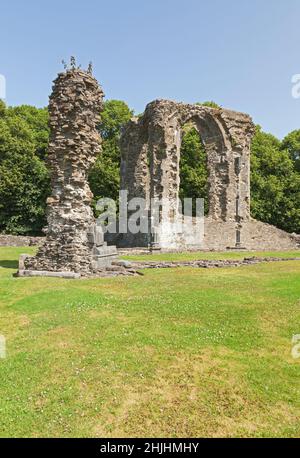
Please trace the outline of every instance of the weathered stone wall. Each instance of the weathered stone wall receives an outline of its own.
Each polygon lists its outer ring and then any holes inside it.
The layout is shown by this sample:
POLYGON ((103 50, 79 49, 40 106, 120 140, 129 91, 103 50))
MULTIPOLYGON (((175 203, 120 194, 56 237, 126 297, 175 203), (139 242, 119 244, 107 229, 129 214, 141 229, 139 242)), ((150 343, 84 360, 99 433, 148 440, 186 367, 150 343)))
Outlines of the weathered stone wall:
POLYGON ((6 234, 0 234, 0 246, 11 246, 20 247, 33 246, 40 245, 44 242, 44 237, 22 236, 17 236, 6 234))
POLYGON ((300 247, 300 241, 297 236, 290 234, 271 225, 257 221, 252 218, 244 222, 239 225, 240 236, 241 244, 236 244, 236 223, 229 221, 218 221, 208 217, 204 223, 204 239, 201 248, 205 250, 220 250, 238 248, 245 248, 249 250, 283 250, 296 249, 300 247))
POLYGON ((105 246, 101 229, 96 226, 92 210, 90 206, 92 195, 88 183, 88 173, 101 149, 101 139, 97 127, 100 121, 100 115, 102 108, 103 93, 96 80, 87 72, 75 68, 59 74, 55 81, 49 105, 50 127, 50 136, 48 152, 48 163, 51 173, 51 182, 52 194, 47 201, 47 217, 48 223, 45 243, 39 250, 36 257, 25 259, 25 269, 49 271, 71 271, 83 273, 89 273, 99 267, 109 264, 111 256, 115 256, 116 252, 114 248, 105 246))
MULTIPOLYGON (((293 236, 268 225, 253 220, 250 215, 250 150, 252 137, 255 130, 253 122, 248 115, 227 110, 207 107, 199 105, 190 105, 164 100, 157 100, 147 105, 144 115, 139 118, 134 118, 124 129, 121 141, 121 189, 128 191, 128 199, 135 197, 145 197, 149 211, 151 199, 168 201, 170 206, 170 214, 155 227, 156 236, 154 244, 162 249, 191 248, 224 250, 230 248, 267 249, 288 249, 297 247, 297 241, 293 236), (209 215, 204 220, 204 238, 197 232, 194 237, 178 235, 171 228, 169 224, 172 210, 172 218, 178 219, 180 215, 178 203, 180 182, 180 155, 183 127, 186 123, 192 123, 198 131, 207 152, 208 183, 209 187, 209 215)), ((119 234, 115 239, 120 247, 153 245, 153 236, 147 235, 119 234)))
POLYGON ((129 190, 129 196, 150 197, 160 199, 165 198, 173 202, 176 210, 179 190, 179 168, 182 128, 187 122, 192 122, 198 130, 206 149, 208 158, 209 184, 209 211, 211 216, 224 220, 235 219, 236 215, 236 200, 239 195, 239 218, 248 219, 250 215, 250 200, 249 185, 250 175, 249 168, 250 146, 252 136, 254 132, 254 126, 249 116, 227 110, 211 108, 199 105, 189 105, 162 100, 158 100, 151 103, 147 106, 143 117, 133 119, 124 130, 121 142, 122 157, 121 170, 121 188, 129 190))

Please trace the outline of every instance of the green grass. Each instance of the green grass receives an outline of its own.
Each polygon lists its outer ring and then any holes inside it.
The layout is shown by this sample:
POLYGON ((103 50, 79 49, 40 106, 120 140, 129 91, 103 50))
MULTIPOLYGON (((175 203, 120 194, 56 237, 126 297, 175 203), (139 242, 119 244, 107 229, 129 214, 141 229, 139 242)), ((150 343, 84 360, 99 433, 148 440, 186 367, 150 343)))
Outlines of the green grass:
MULTIPOLYGON (((124 436, 211 437, 300 437, 300 361, 291 357, 291 339, 294 334, 300 334, 300 262, 283 262, 228 269, 205 270, 189 268, 150 270, 142 277, 125 277, 106 279, 71 280, 48 278, 13 278, 19 253, 35 251, 31 248, 0 248, 0 331, 7 339, 7 358, 0 360, 0 437, 120 437, 124 436)), ((199 259, 199 253, 175 255, 177 259, 199 259)), ((205 258, 213 254, 200 254, 205 258)), ((220 254, 214 253, 215 258, 220 258, 220 254)), ((160 259, 166 255, 154 255, 160 259)))

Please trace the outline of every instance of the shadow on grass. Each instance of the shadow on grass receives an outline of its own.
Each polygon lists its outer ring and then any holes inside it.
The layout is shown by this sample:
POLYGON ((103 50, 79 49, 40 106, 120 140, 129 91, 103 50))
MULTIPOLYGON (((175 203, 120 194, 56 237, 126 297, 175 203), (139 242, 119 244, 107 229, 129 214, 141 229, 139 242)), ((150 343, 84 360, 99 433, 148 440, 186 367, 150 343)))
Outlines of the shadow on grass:
POLYGON ((18 261, 16 260, 1 260, 0 262, 0 266, 7 269, 18 269, 18 261))

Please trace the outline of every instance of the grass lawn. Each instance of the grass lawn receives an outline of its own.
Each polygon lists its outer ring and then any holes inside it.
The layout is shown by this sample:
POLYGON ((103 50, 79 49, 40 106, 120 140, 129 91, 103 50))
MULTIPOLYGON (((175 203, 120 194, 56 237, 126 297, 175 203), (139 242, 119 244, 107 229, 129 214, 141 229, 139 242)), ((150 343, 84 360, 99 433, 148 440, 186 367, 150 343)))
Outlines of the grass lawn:
MULTIPOLYGON (((0 248, 0 333, 7 338, 7 359, 0 359, 0 437, 7 437, 152 437, 237 437, 267 437, 271 436, 300 437, 300 361, 291 357, 292 335, 300 333, 300 261, 275 263, 236 268, 206 270, 189 268, 146 270, 144 277, 125 277, 105 279, 71 280, 48 278, 13 278, 19 253, 34 252, 32 248, 0 248)), ((208 258, 220 259, 225 255, 206 253, 175 255, 155 255, 155 259, 193 259, 208 258)), ((129 259, 154 259, 148 256, 133 256, 129 259)), ((226 253, 231 257, 238 258, 238 253, 226 253)), ((297 253, 281 253, 287 257, 297 253)))

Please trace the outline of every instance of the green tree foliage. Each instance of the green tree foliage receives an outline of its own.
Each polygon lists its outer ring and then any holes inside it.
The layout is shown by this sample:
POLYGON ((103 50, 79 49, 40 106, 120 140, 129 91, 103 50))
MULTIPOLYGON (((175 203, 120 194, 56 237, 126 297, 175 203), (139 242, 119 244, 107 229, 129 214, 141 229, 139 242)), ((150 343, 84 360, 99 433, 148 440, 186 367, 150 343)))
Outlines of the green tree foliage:
POLYGON ((6 108, 5 103, 4 104, 3 100, 0 99, 0 117, 4 116, 6 108))
POLYGON ((293 161, 295 165, 296 170, 300 173, 300 130, 295 130, 286 136, 282 142, 281 147, 282 150, 288 150, 290 157, 293 161))
POLYGON ((254 218, 274 225, 290 232, 300 232, 300 175, 295 169, 295 165, 291 157, 289 150, 283 148, 283 144, 277 139, 273 135, 264 133, 258 125, 252 144, 251 165, 251 213, 254 218))
POLYGON ((0 231, 15 234, 39 234, 45 223, 45 203, 49 190, 49 177, 44 162, 40 157, 44 158, 45 154, 48 135, 47 118, 47 111, 43 109, 39 110, 33 107, 23 106, 15 108, 7 108, 1 103, 0 110, 0 231))
POLYGON ((116 100, 107 100, 104 104, 104 108, 101 114, 101 125, 100 127, 101 135, 104 140, 109 139, 115 139, 119 140, 120 134, 120 130, 124 124, 130 120, 133 115, 133 111, 129 109, 128 105, 124 101, 116 100))
POLYGON ((179 196, 182 202, 184 198, 193 198, 193 215, 195 215, 196 205, 195 198, 204 198, 205 214, 208 214, 208 182, 207 159, 206 152, 198 132, 192 124, 187 124, 184 128, 181 148, 180 169, 180 189, 179 196))
POLYGON ((108 197, 117 200, 120 186, 120 149, 119 144, 121 127, 132 118, 133 113, 128 107, 125 102, 116 100, 109 100, 104 103, 104 109, 102 113, 102 119, 100 129, 102 140, 102 154, 100 154, 90 173, 89 180, 90 186, 94 196, 94 204, 99 198, 108 197))
MULTIPOLYGON (((196 205, 195 198, 204 198, 204 211, 206 216, 209 210, 208 189, 208 181, 207 158, 205 149, 198 132, 193 125, 188 123, 183 127, 183 135, 181 148, 180 169, 180 187, 179 196, 182 202, 185 197, 193 198, 193 214, 195 217, 196 211, 196 205)), ((205 102, 197 102, 196 105, 199 105, 219 109, 219 105, 212 101, 207 101, 205 102)))

